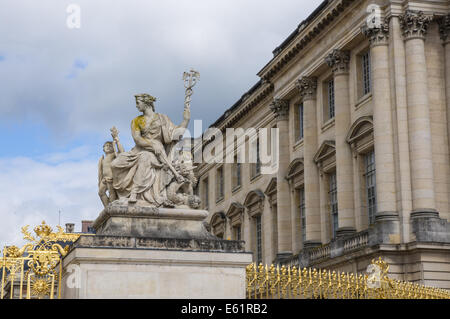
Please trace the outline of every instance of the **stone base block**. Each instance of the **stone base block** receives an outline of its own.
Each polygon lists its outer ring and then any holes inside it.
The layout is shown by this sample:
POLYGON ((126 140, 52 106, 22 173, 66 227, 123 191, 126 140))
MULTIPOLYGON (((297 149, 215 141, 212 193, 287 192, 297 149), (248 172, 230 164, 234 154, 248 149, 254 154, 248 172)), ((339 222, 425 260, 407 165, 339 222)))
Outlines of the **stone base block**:
POLYGON ((305 241, 303 245, 303 249, 312 249, 318 247, 319 247, 323 244, 321 242, 313 241, 305 241))
POLYGON ((156 239, 98 236, 82 236, 63 261, 63 299, 96 299, 100 298, 111 299, 139 298, 152 299, 159 298, 170 299, 175 298, 224 299, 245 298, 246 290, 246 266, 252 262, 252 253, 243 253, 242 242, 198 240, 188 239, 156 239), (159 242, 161 248, 143 248, 146 246, 157 247, 159 242))
POLYGON ((202 210, 180 209, 171 209, 130 205, 112 204, 105 208, 100 214, 93 224, 97 234, 102 235, 124 236, 137 237, 160 238, 177 238, 218 239, 207 231, 204 221, 209 212, 202 210))
POLYGON ((344 238, 348 236, 350 236, 356 233, 356 229, 351 227, 342 227, 337 230, 336 235, 337 238, 344 238))

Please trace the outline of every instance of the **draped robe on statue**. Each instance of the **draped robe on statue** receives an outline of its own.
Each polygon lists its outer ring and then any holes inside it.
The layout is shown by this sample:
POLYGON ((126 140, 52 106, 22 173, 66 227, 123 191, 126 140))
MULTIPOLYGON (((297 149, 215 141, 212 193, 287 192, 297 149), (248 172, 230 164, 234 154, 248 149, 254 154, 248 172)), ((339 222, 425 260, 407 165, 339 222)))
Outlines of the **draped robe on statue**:
MULTIPOLYGON (((173 175, 165 169, 161 159, 161 155, 167 157, 175 143, 184 133, 184 128, 174 125, 166 115, 155 113, 152 120, 150 122, 142 115, 134 119, 131 124, 131 129, 152 145, 145 148, 137 144, 131 151, 118 154, 117 158, 112 162, 113 178, 113 185, 117 192, 120 198, 129 197, 130 193, 135 193, 141 199, 153 205, 159 207, 167 200, 166 187, 169 183, 173 175), (157 149, 162 153, 159 156, 153 151, 157 149)), ((171 163, 171 156, 167 158, 171 163)))

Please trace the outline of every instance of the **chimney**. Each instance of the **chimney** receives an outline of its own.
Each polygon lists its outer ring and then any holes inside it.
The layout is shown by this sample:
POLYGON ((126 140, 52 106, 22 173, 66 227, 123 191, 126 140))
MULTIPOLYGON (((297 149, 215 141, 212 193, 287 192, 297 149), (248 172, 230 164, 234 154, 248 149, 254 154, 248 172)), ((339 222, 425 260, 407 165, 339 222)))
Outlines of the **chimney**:
POLYGON ((74 229, 75 225, 74 223, 67 223, 65 224, 66 228, 66 233, 74 233, 74 229))
POLYGON ((85 233, 93 233, 93 229, 92 224, 93 226, 94 221, 90 221, 84 220, 82 222, 82 231, 80 232, 85 233))

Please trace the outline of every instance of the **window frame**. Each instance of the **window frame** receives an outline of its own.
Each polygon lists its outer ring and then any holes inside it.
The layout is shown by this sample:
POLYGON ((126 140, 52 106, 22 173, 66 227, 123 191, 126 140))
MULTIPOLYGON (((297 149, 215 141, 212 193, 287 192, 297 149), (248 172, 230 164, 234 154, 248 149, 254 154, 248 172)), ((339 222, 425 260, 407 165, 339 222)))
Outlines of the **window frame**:
POLYGON ((209 178, 207 177, 205 177, 202 181, 204 205, 204 208, 207 210, 209 207, 209 178))
POLYGON ((371 57, 370 50, 368 50, 360 54, 360 61, 361 75, 360 73, 361 79, 361 97, 363 97, 371 93, 372 91, 372 87, 371 72, 372 74, 371 65, 371 57))
POLYGON ((326 83, 327 83, 327 104, 328 120, 335 118, 335 87, 334 78, 330 78, 326 83))
POLYGON ((255 221, 255 226, 256 246, 256 261, 258 265, 262 262, 263 258, 262 253, 263 255, 262 244, 262 215, 258 215, 254 217, 255 221))
POLYGON ((216 202, 219 202, 224 199, 225 190, 224 189, 224 169, 223 165, 216 169, 216 186, 217 184, 216 191, 216 202), (220 171, 220 175, 219 173, 220 171))
POLYGON ((365 193, 367 209, 367 213, 369 225, 373 225, 375 223, 375 219, 377 208, 376 185, 376 169, 375 154, 374 149, 364 154, 364 167, 365 193))
POLYGON ((303 246, 306 241, 306 215, 305 196, 305 191, 304 187, 300 188, 298 192, 299 196, 299 211, 301 223, 302 245, 303 243, 303 246))
POLYGON ((328 191, 329 199, 329 210, 331 221, 331 231, 332 239, 336 239, 337 235, 337 230, 339 229, 338 214, 338 209, 337 186, 337 176, 336 171, 335 171, 328 174, 328 179, 329 193, 328 191))

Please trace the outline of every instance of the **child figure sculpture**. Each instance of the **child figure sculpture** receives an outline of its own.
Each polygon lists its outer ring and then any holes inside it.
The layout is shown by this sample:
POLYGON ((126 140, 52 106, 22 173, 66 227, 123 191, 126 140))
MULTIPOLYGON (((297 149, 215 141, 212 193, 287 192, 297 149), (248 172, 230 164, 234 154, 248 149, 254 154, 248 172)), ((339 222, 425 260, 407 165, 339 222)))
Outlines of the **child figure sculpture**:
POLYGON ((105 154, 100 158, 98 166, 98 185, 99 189, 98 193, 105 208, 110 203, 118 199, 117 193, 113 186, 113 174, 111 164, 113 160, 117 157, 117 153, 125 152, 119 140, 118 135, 118 131, 114 126, 111 130, 111 134, 113 138, 113 142, 109 141, 105 142, 103 146, 103 150, 105 154), (116 150, 114 144, 117 148, 117 152, 116 150))

